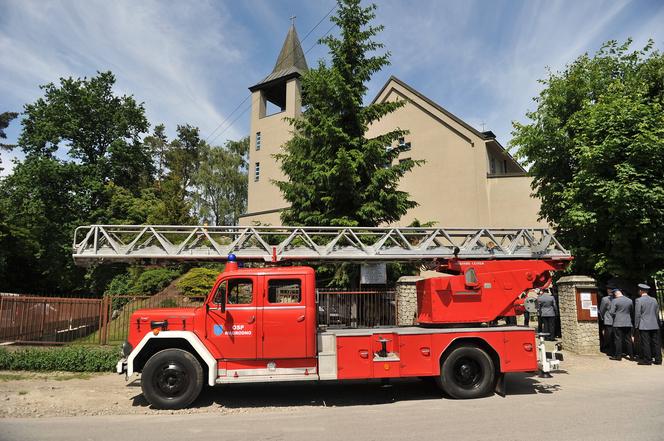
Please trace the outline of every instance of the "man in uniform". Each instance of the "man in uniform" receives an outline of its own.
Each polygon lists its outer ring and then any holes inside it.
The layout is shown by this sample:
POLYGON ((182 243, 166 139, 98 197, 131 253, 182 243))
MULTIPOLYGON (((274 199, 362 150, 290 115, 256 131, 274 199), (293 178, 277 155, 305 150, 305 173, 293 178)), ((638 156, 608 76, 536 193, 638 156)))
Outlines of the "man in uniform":
POLYGON ((612 286, 607 286, 607 294, 601 299, 599 307, 599 318, 603 321, 602 328, 602 338, 600 351, 610 356, 614 356, 613 326, 613 319, 609 312, 610 312, 611 303, 613 298, 612 291, 615 288, 612 286))
POLYGON ((610 312, 613 322, 613 330, 615 345, 615 352, 611 359, 619 361, 622 359, 623 349, 623 344, 626 344, 626 352, 630 360, 634 360, 633 347, 631 339, 632 322, 631 315, 633 308, 633 304, 631 300, 623 295, 619 289, 613 289, 614 300, 611 303, 610 312))
POLYGON ((639 296, 635 302, 635 329, 638 330, 640 338, 641 359, 638 364, 641 365, 650 365, 654 356, 655 364, 662 364, 660 333, 659 306, 656 299, 647 295, 650 288, 647 284, 638 284, 639 296))
POLYGON ((555 327, 556 305, 555 299, 548 290, 542 292, 540 296, 537 299, 537 307, 538 315, 543 324, 543 332, 548 334, 544 340, 555 341, 555 327))

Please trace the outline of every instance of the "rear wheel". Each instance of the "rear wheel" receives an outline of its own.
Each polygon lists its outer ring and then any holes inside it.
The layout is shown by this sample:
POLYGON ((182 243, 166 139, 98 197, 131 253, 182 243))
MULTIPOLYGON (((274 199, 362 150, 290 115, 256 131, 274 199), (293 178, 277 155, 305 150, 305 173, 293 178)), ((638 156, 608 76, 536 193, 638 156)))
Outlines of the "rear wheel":
POLYGON ((461 399, 467 399, 483 397, 492 393, 495 385, 495 370, 493 361, 486 351, 476 346, 461 346, 454 349, 443 361, 441 367, 440 382, 442 387, 445 392, 454 398, 461 399))
POLYGON ((143 369, 141 377, 141 386, 145 397, 155 408, 166 409, 179 409, 187 406, 193 402, 201 392, 203 381, 203 370, 197 359, 189 352, 179 349, 167 349, 157 353, 148 360, 143 369))

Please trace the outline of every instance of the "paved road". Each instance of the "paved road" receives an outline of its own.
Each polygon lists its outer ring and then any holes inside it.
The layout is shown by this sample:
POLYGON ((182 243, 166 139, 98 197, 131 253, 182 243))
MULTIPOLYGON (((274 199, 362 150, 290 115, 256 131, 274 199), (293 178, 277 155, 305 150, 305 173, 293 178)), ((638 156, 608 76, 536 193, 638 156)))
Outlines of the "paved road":
POLYGON ((197 405, 209 408, 210 413, 185 415, 141 415, 0 419, 0 440, 97 440, 148 440, 171 441, 222 440, 226 441, 257 440, 342 440, 439 440, 443 439, 484 440, 494 439, 507 440, 664 440, 664 368, 660 366, 638 366, 627 361, 611 363, 598 357, 577 359, 567 371, 548 380, 515 373, 509 378, 507 398, 496 396, 478 400, 458 401, 443 398, 424 381, 402 381, 384 389, 378 384, 322 384, 226 386, 207 392, 197 405), (226 410, 233 408, 231 413, 218 414, 220 401, 226 410))

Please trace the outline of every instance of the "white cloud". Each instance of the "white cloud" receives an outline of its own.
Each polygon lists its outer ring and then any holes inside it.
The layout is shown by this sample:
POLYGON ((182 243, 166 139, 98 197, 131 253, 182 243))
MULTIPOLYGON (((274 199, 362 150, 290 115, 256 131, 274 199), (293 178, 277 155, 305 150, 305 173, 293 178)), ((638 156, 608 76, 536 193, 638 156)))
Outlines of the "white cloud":
MULTIPOLYGON (((97 0, 48 2, 28 1, 5 4, 6 15, 0 24, 0 69, 3 73, 0 79, 0 93, 11 101, 24 104, 41 95, 37 85, 56 81, 61 76, 93 76, 97 71, 112 70, 117 78, 116 88, 118 93, 134 94, 137 100, 145 102, 148 119, 154 123, 164 122, 172 134, 177 123, 190 123, 199 126, 204 135, 212 130, 233 106, 235 102, 217 101, 218 85, 223 84, 231 90, 238 90, 240 99, 246 89, 245 78, 237 73, 248 69, 239 40, 246 32, 234 23, 222 3, 209 1, 192 3, 149 1, 142 2, 97 0)), ((237 130, 230 129, 225 135, 231 138, 241 136, 237 130)))

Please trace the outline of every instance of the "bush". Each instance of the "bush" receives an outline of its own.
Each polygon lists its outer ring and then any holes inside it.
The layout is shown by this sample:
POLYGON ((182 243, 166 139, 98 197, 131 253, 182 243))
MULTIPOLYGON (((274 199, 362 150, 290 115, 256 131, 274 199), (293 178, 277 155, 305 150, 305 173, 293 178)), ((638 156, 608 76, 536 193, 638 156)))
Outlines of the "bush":
POLYGON ((55 348, 29 348, 12 351, 5 349, 0 349, 0 369, 7 370, 52 371, 91 372, 106 372, 113 371, 120 356, 118 348, 114 347, 67 346, 55 348))
POLYGON ((180 278, 176 283, 177 288, 184 294, 188 296, 205 296, 209 293, 215 282, 220 272, 218 269, 204 268, 193 268, 180 278))
MULTIPOLYGON (((109 284, 105 292, 105 295, 110 295, 114 296, 123 295, 129 295, 131 292, 131 276, 126 273, 124 274, 120 274, 114 277, 109 284)), ((126 298, 121 298, 113 297, 112 310, 120 309, 132 299, 126 298)))
MULTIPOLYGON (((120 274, 114 277, 109 284, 104 295, 116 296, 121 295, 125 296, 136 295, 150 295, 155 294, 167 287, 167 286, 182 273, 178 268, 154 268, 145 270, 136 267, 129 269, 127 273, 120 274)), ((130 302, 131 298, 120 298, 114 297, 112 307, 113 310, 120 309, 130 302)))
POLYGON ((155 294, 162 290, 181 274, 178 270, 166 268, 155 268, 143 271, 133 282, 130 288, 133 294, 155 294))

